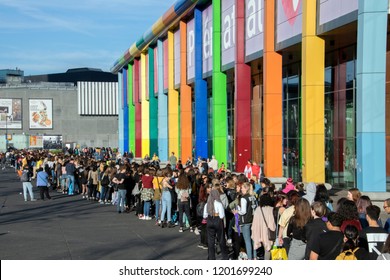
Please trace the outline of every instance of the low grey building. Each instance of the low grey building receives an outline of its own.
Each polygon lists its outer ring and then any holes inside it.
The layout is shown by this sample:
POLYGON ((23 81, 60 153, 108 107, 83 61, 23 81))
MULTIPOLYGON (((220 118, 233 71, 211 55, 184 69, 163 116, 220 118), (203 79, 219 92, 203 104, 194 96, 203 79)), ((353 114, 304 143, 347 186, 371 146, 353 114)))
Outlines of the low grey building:
POLYGON ((7 145, 18 149, 29 148, 44 148, 59 149, 66 146, 70 148, 81 147, 109 147, 116 148, 118 144, 118 82, 93 81, 61 82, 33 82, 29 81, 18 84, 0 84, 0 134, 0 151, 6 150, 7 145))

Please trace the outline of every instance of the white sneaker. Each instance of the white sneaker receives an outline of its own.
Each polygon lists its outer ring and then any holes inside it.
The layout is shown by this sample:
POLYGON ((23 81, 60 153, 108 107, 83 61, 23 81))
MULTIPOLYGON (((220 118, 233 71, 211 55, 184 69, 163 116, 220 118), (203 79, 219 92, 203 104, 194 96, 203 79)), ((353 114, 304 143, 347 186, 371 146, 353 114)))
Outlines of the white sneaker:
POLYGON ((194 231, 195 235, 199 235, 200 233, 197 227, 196 226, 194 231))
POLYGON ((148 216, 147 217, 146 215, 145 220, 151 220, 152 218, 148 216))
POLYGON ((227 239, 227 245, 229 245, 229 247, 232 243, 232 239, 227 239))

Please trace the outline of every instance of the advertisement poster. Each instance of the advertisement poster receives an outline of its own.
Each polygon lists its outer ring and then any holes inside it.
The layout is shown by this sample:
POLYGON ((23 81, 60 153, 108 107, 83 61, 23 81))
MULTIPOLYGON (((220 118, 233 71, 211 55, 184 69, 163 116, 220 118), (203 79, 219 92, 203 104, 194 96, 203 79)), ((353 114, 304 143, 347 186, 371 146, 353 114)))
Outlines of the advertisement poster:
POLYGON ((62 136, 43 136, 43 148, 46 149, 62 149, 62 136))
POLYGON ((29 147, 32 148, 43 148, 43 136, 30 136, 29 141, 29 147))
POLYGON ((29 102, 29 123, 30 129, 52 129, 53 127, 53 112, 52 99, 30 99, 29 102))
POLYGON ((22 129, 22 99, 6 99, 0 98, 0 129, 22 129))

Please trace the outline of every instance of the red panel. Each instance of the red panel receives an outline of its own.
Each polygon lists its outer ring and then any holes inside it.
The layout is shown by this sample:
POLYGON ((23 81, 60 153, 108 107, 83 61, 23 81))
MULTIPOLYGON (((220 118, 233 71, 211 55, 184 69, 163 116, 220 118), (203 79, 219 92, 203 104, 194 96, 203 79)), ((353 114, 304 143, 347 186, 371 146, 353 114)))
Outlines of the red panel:
POLYGON ((140 90, 140 64, 139 60, 134 60, 134 78, 135 82, 134 85, 135 107, 135 156, 138 157, 142 157, 142 137, 141 133, 142 129, 141 116, 141 103, 139 102, 140 90))
POLYGON ((243 172, 243 171, 248 160, 252 158, 251 126, 251 69, 249 65, 245 64, 245 1, 236 0, 236 54, 235 77, 235 101, 236 105, 235 112, 235 128, 236 133, 235 137, 236 153, 237 162, 236 163, 236 171, 243 172))

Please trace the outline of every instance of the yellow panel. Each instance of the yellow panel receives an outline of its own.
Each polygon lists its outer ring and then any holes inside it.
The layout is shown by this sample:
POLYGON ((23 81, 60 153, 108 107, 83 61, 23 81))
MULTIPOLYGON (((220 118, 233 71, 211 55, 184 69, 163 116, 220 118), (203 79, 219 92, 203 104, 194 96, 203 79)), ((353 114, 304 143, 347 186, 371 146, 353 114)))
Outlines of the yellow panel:
POLYGON ((141 133, 142 145, 142 157, 144 157, 147 153, 150 157, 150 137, 149 122, 150 124, 149 115, 149 101, 146 100, 146 56, 145 54, 141 54, 141 117, 142 129, 141 133))
POLYGON ((325 51, 325 47, 324 40, 316 36, 310 36, 302 38, 302 73, 307 73, 302 76, 302 84, 307 85, 324 85, 324 61, 325 57, 324 55, 325 51))
POLYGON ((324 139, 323 135, 306 135, 305 140, 307 141, 303 141, 303 166, 303 181, 308 182, 316 182, 318 183, 325 182, 325 157, 324 159, 325 149, 323 143, 324 143, 324 139))
POLYGON ((303 4, 302 41, 302 163, 303 181, 310 182, 324 182, 325 178, 325 147, 324 124, 324 70, 325 48, 324 40, 316 36, 316 17, 317 13, 316 9, 317 1, 305 0, 303 4))
POLYGON ((178 157, 179 153, 179 102, 178 91, 175 90, 174 85, 174 36, 173 32, 169 31, 168 34, 168 138, 169 156, 173 151, 178 157))

